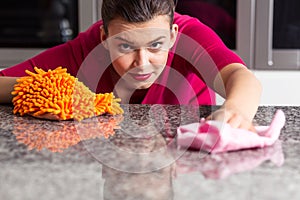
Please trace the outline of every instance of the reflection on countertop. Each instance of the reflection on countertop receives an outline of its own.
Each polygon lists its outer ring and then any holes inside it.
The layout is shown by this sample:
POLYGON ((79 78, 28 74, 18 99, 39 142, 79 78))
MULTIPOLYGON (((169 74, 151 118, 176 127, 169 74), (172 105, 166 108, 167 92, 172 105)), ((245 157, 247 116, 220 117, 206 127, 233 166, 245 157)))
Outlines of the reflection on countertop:
POLYGON ((281 142, 277 141, 275 144, 269 147, 261 148, 253 150, 254 149, 232 152, 226 153, 214 154, 207 156, 200 153, 198 155, 192 152, 188 151, 185 152, 181 159, 178 160, 177 165, 177 171, 180 171, 180 173, 201 172, 205 178, 219 179, 223 179, 233 174, 254 169, 265 162, 271 162, 274 166, 281 167, 284 163, 284 157, 282 149, 281 142), (201 164, 198 163, 200 159, 201 164))
POLYGON ((281 133, 280 139, 271 147, 216 154, 208 154, 204 152, 178 148, 176 144, 176 128, 180 125, 196 122, 202 117, 209 115, 216 107, 202 106, 204 107, 165 105, 122 105, 125 112, 123 116, 112 116, 106 115, 84 120, 80 122, 70 121, 50 121, 38 119, 29 116, 21 117, 12 114, 12 107, 8 105, 0 105, 0 178, 5 181, 1 183, 0 191, 1 199, 7 200, 26 199, 157 199, 299 199, 300 195, 299 187, 300 181, 300 107, 260 107, 255 119, 256 123, 260 125, 268 125, 277 109, 281 109, 286 113, 287 122, 281 133))
POLYGON ((20 144, 21 142, 27 146, 29 150, 35 149, 39 151, 45 148, 53 152, 61 152, 69 147, 77 144, 81 141, 97 138, 108 138, 115 134, 115 129, 118 129, 118 125, 122 120, 123 116, 104 116, 100 118, 91 118, 80 122, 76 121, 67 121, 63 123, 58 121, 51 122, 51 126, 43 120, 35 120, 35 123, 32 123, 32 121, 25 118, 14 117, 13 125, 14 123, 13 133, 20 144))

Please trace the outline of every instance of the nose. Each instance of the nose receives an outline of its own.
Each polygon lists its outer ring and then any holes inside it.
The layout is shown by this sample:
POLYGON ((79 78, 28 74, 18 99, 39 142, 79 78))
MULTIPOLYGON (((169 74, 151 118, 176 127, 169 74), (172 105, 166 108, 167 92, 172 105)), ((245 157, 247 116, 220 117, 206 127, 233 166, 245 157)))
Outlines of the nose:
POLYGON ((142 67, 147 65, 148 63, 149 65, 149 55, 146 48, 140 48, 135 50, 135 54, 134 67, 142 67))

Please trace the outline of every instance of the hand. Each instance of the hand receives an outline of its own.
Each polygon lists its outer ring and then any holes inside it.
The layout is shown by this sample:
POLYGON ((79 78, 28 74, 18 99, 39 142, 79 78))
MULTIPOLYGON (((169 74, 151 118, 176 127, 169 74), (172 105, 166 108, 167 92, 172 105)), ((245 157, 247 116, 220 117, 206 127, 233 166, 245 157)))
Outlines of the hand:
POLYGON ((236 128, 245 129, 253 132, 257 132, 256 131, 252 122, 252 119, 247 118, 246 116, 241 113, 243 112, 238 109, 233 107, 222 106, 222 107, 214 112, 205 119, 208 120, 215 120, 223 122, 230 124, 232 128, 236 128))
POLYGON ((43 119, 52 120, 59 121, 61 120, 58 115, 57 115, 50 113, 46 113, 41 115, 37 115, 29 114, 29 115, 34 117, 36 118, 43 119))

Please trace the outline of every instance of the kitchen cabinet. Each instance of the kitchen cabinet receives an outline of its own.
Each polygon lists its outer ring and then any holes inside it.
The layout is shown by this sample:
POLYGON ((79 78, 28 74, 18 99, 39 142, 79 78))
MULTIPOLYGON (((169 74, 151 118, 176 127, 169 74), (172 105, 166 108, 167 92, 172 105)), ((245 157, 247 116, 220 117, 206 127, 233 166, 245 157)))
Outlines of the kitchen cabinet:
POLYGON ((300 1, 296 0, 291 0, 287 1, 281 0, 265 0, 256 2, 256 12, 255 51, 254 53, 255 57, 255 69, 263 69, 272 70, 276 69, 283 70, 300 70, 300 14, 299 9, 300 5, 300 1))
POLYGON ((39 0, 23 1, 14 0, 10 1, 0 1, 0 69, 6 67, 12 66, 30 58, 50 47, 63 43, 76 37, 78 33, 87 29, 92 23, 96 21, 98 17, 97 12, 98 4, 98 0, 39 0))
POLYGON ((198 19, 212 28, 223 40, 227 46, 237 52, 251 69, 260 70, 298 70, 300 67, 300 13, 298 10, 300 6, 300 1, 296 0, 291 0, 287 1, 281 0, 178 0, 177 11, 183 14, 188 14, 198 18, 198 19), (231 26, 234 22, 234 27, 231 26))
MULTIPOLYGON (((300 83, 300 71, 298 71, 300 67, 300 14, 299 10, 300 4, 300 0, 291 0, 287 1, 281 0, 179 0, 176 8, 179 13, 192 15, 212 28, 223 40, 226 45, 240 55, 247 65, 262 83, 263 91, 261 105, 300 105, 300 95, 296 92, 300 83), (234 23, 234 27, 232 29, 232 23, 234 23)), ((217 96, 217 104, 222 104, 224 100, 219 96, 217 96)))

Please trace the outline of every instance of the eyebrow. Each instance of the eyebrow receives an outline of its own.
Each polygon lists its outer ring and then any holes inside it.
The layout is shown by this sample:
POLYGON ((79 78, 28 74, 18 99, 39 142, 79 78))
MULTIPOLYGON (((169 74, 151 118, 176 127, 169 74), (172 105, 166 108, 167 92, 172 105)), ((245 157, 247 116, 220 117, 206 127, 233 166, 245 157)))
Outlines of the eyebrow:
MULTIPOLYGON (((115 40, 120 40, 130 44, 134 44, 134 42, 132 42, 124 38, 120 37, 116 37, 115 40)), ((147 45, 151 44, 160 40, 161 39, 166 38, 166 36, 161 36, 147 43, 147 45)))

